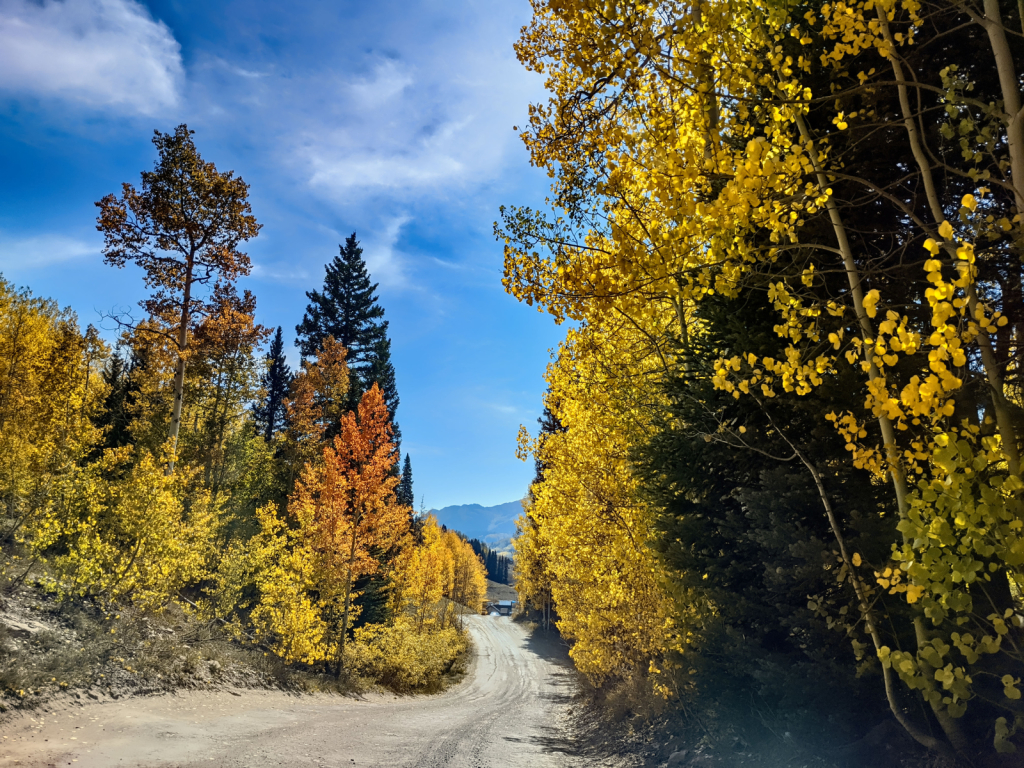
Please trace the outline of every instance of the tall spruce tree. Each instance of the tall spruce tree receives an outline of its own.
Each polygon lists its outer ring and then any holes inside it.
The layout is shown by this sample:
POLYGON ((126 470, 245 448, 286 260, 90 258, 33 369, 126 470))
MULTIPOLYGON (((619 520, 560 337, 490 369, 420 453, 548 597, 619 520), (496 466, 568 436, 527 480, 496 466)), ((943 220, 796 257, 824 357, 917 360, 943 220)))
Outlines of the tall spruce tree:
MULTIPOLYGON (((323 291, 310 291, 306 293, 309 303, 302 321, 296 328, 298 343, 303 357, 314 357, 324 338, 330 334, 347 348, 351 376, 346 409, 355 410, 363 393, 376 382, 381 389, 393 423, 399 402, 394 369, 390 359, 390 341, 387 334, 388 324, 376 295, 377 285, 372 281, 354 232, 339 249, 339 254, 327 265, 323 291)), ((399 435, 395 424, 396 445, 399 435)))
POLYGON ((267 368, 262 379, 262 387, 266 394, 264 399, 254 407, 254 417, 265 440, 270 441, 276 431, 284 424, 284 400, 288 393, 293 376, 284 356, 282 328, 278 326, 267 356, 267 368))
MULTIPOLYGON (((306 292, 308 303, 302 322, 296 326, 299 348, 304 358, 316 356, 324 338, 330 335, 347 349, 350 377, 345 409, 355 411, 363 394, 376 383, 382 392, 393 427, 392 436, 396 451, 400 450, 401 433, 395 417, 399 402, 394 369, 390 357, 390 340, 387 333, 388 325, 376 294, 377 284, 372 281, 354 232, 339 249, 339 254, 327 265, 323 290, 306 292)), ((364 623, 384 623, 389 619, 387 578, 380 574, 359 579, 354 586, 360 595, 355 601, 361 610, 356 625, 364 623)), ((379 559, 388 564, 395 553, 380 553, 379 559)), ((397 464, 392 471, 397 475, 397 464)))
POLYGON ((410 457, 407 452, 404 463, 400 483, 397 488, 396 493, 397 500, 402 504, 412 507, 414 503, 412 472, 410 457))

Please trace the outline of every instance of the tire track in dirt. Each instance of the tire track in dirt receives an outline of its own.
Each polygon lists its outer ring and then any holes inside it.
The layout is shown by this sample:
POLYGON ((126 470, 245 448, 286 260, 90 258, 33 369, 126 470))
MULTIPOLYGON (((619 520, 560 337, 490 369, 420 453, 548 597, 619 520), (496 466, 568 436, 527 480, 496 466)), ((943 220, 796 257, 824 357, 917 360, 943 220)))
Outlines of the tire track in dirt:
POLYGON ((442 695, 401 697, 375 696, 358 700, 321 695, 307 696, 263 691, 188 693, 92 704, 44 715, 24 715, 0 728, 0 766, 72 766, 86 768, 114 766, 195 768, 202 765, 234 768, 375 766, 381 768, 549 768, 592 764, 573 755, 562 726, 573 692, 573 673, 564 649, 549 638, 533 636, 506 617, 466 617, 475 652, 465 681, 442 695))

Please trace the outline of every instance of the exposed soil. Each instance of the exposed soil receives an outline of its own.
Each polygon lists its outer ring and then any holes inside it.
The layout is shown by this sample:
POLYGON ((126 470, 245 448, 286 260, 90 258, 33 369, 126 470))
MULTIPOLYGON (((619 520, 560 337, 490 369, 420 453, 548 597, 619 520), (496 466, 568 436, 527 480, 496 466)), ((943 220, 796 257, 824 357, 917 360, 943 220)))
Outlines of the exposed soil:
POLYGON ((196 619, 173 606, 158 614, 148 615, 128 610, 110 614, 93 605, 79 601, 61 603, 33 585, 25 585, 0 599, 0 720, 16 710, 31 710, 47 706, 55 697, 87 701, 119 700, 128 696, 183 690, 213 690, 221 688, 267 688, 300 691, 340 689, 333 679, 288 667, 258 647, 238 643, 214 625, 196 619))
POLYGON ((509 585, 487 580, 487 586, 486 599, 491 601, 506 600, 518 600, 518 596, 514 586, 509 585))

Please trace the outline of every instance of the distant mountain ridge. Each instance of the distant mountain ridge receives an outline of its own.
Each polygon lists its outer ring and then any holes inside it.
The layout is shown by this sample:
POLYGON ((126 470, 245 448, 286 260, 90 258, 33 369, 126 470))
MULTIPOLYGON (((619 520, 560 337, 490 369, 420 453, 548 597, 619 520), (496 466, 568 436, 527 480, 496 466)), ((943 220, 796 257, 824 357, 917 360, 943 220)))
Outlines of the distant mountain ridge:
POLYGON ((490 548, 503 554, 511 555, 511 540, 515 533, 515 519, 522 514, 521 502, 517 500, 489 507, 477 504, 455 505, 430 511, 442 525, 461 533, 470 539, 478 539, 487 544, 490 548))

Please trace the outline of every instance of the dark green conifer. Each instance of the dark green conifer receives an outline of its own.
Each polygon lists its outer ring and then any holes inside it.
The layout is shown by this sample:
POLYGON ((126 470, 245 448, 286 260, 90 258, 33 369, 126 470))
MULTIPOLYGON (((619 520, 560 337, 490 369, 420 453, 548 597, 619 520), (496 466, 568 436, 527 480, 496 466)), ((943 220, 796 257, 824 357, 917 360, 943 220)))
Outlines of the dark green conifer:
POLYGON ((270 441, 277 430, 284 424, 284 400, 287 395, 293 377, 284 355, 282 329, 279 325, 272 341, 270 349, 266 357, 267 367, 262 379, 262 386, 266 394, 264 398, 254 409, 254 417, 265 440, 270 441))
POLYGON ((414 503, 413 487, 411 463, 410 456, 406 454, 401 477, 401 481, 396 490, 396 496, 399 503, 412 507, 414 503))
POLYGON ((97 420, 97 426, 106 428, 101 449, 125 446, 131 442, 129 426, 131 420, 128 408, 131 391, 130 369, 121 354, 114 353, 108 360, 101 374, 104 382, 109 388, 104 401, 104 406, 97 420))
MULTIPOLYGON (((395 372, 391 359, 391 343, 389 338, 385 336, 374 345, 365 377, 359 381, 359 386, 369 389, 375 382, 380 389, 392 420, 394 442, 397 447, 401 444, 401 431, 395 417, 400 401, 397 389, 395 372)), ((410 506, 414 503, 411 495, 408 502, 410 506)))
POLYGON ((376 381, 380 385, 392 416, 398 404, 393 369, 390 363, 390 343, 387 335, 388 325, 376 294, 377 284, 372 282, 354 232, 339 249, 339 254, 326 267, 326 273, 322 292, 314 290, 306 293, 309 300, 302 322, 296 326, 299 348, 304 358, 315 356, 324 338, 330 334, 348 350, 348 362, 352 376, 348 397, 350 410, 355 409, 362 395, 376 381))

